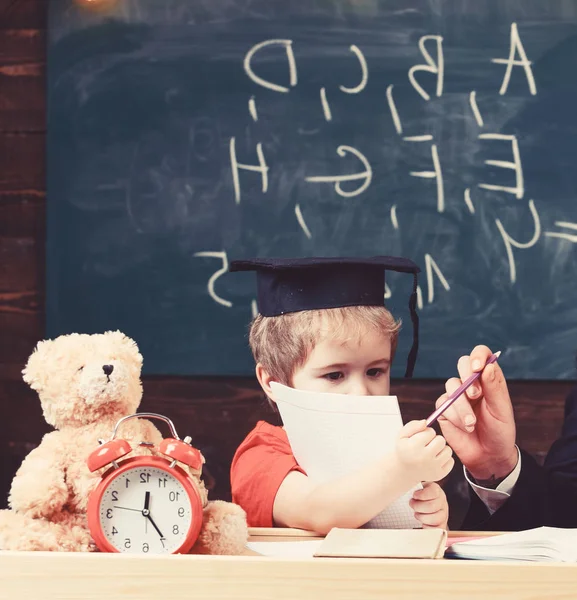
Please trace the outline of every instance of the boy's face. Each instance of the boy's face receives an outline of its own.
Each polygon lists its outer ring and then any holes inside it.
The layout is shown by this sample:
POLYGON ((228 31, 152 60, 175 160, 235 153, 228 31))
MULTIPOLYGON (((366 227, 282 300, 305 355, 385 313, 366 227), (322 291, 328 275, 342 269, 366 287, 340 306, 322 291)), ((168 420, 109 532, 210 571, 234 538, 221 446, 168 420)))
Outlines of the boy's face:
POLYGON ((300 390, 338 393, 354 395, 389 395, 390 385, 391 345, 389 336, 371 329, 364 332, 360 338, 347 341, 330 338, 325 339, 317 344, 308 357, 305 363, 294 372, 291 386, 300 390))

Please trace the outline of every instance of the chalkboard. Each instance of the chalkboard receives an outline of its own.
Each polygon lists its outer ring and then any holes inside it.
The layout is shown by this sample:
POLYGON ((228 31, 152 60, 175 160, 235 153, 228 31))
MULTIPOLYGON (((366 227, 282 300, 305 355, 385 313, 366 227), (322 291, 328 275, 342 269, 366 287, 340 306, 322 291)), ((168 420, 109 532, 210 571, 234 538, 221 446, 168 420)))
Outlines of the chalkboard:
MULTIPOLYGON (((48 93, 47 335, 120 329, 136 339, 143 353, 146 374, 250 375, 253 367, 245 333, 255 307, 253 275, 225 273, 229 260, 259 256, 401 255, 421 265, 420 296, 421 342, 416 377, 452 377, 458 357, 480 342, 503 351, 501 363, 509 378, 560 379, 573 377, 577 330, 577 2, 530 0, 284 0, 63 0, 50 2, 48 93)), ((406 303, 412 281, 403 275, 389 277, 385 302, 405 321, 394 375, 401 375, 411 339, 406 303)))

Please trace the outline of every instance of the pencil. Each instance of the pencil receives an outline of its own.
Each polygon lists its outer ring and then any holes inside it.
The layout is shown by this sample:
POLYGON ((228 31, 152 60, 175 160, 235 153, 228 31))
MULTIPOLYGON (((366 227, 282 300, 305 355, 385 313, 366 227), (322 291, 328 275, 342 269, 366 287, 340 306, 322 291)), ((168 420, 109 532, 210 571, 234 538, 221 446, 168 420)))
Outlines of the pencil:
POLYGON ((474 373, 468 378, 451 394, 449 396, 446 401, 429 416, 426 422, 427 426, 430 426, 435 423, 442 414, 467 390, 481 375, 486 366, 492 364, 497 361, 502 351, 498 351, 490 357, 481 371, 474 373))

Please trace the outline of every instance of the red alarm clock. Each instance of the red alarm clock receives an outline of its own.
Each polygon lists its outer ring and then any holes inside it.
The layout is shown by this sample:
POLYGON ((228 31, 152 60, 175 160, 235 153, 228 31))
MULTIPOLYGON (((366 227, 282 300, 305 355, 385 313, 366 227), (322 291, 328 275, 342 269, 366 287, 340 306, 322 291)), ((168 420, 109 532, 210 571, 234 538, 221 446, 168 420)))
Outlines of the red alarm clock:
MULTIPOLYGON (((200 472, 203 462, 202 454, 190 444, 190 437, 180 440, 170 419, 156 413, 137 413, 120 419, 114 429, 110 441, 98 440, 102 445, 90 454, 86 463, 91 473, 106 466, 111 465, 89 497, 87 512, 89 529, 98 549, 107 552, 142 553, 185 553, 189 551, 198 537, 203 517, 203 503, 196 483, 184 469, 177 465, 177 461, 200 472), (115 439, 121 423, 133 418, 160 419, 169 425, 172 437, 163 440, 156 449, 161 456, 140 456, 125 458, 133 450, 125 439, 115 439)), ((153 446, 147 442, 140 442, 145 446, 153 446)))

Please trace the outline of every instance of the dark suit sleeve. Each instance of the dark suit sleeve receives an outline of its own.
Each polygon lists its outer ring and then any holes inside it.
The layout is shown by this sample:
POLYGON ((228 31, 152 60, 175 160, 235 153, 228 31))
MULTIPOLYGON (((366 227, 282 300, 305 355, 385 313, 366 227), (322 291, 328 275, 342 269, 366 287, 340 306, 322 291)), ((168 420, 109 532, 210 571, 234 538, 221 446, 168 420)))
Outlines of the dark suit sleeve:
POLYGON ((511 496, 493 515, 489 515, 489 511, 471 488, 470 493, 471 505, 461 528, 468 530, 514 531, 542 526, 569 527, 577 527, 577 390, 574 390, 567 399, 565 409, 565 417, 561 436, 553 445, 542 467, 530 455, 521 450, 521 473, 511 496))

